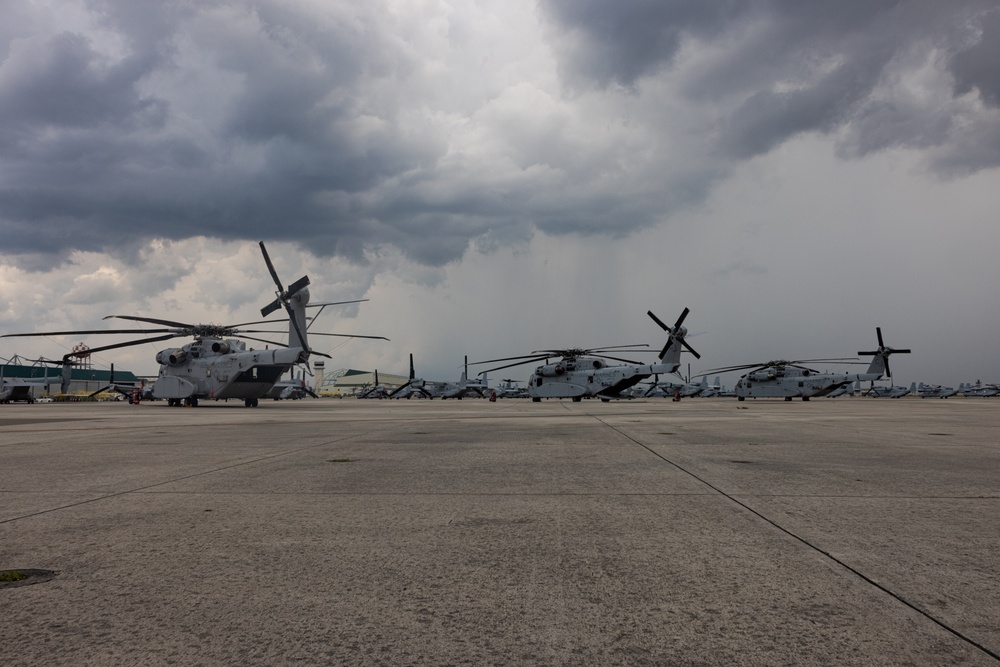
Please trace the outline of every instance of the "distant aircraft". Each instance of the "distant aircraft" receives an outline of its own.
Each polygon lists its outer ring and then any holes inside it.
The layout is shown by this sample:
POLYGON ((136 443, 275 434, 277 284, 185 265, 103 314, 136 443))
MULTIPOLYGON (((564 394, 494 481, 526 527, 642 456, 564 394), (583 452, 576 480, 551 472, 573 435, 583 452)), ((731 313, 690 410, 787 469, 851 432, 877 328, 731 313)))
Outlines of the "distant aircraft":
POLYGON ((947 387, 939 385, 925 385, 922 383, 916 386, 916 392, 923 398, 948 398, 958 394, 959 390, 952 387, 947 387))
POLYGON ((991 397, 1000 395, 1000 387, 996 384, 982 384, 979 380, 974 384, 967 383, 960 385, 960 390, 963 395, 969 397, 991 397))
POLYGON ((292 375, 289 379, 283 379, 278 381, 264 397, 276 400, 297 400, 309 396, 316 398, 320 397, 306 385, 304 375, 298 378, 294 377, 294 369, 292 375))
POLYGON ((3 367, 0 365, 0 403, 4 404, 21 401, 34 404, 35 400, 31 390, 39 387, 46 388, 52 384, 60 383, 62 378, 58 375, 51 377, 33 378, 3 377, 3 367))
POLYGON ((895 349, 884 345, 881 329, 877 327, 878 348, 873 351, 858 351, 859 355, 874 357, 866 372, 860 374, 824 373, 800 364, 817 362, 852 363, 851 359, 840 358, 787 361, 783 360, 713 369, 708 372, 723 372, 747 369, 752 369, 736 383, 736 397, 741 401, 748 397, 783 398, 788 401, 795 397, 801 397, 803 401, 826 395, 845 385, 861 381, 873 383, 886 375, 891 378, 888 361, 889 356, 895 353, 911 353, 910 349, 895 349))
POLYGON ((863 394, 875 398, 891 398, 898 399, 910 394, 914 390, 914 386, 908 387, 896 385, 897 386, 873 386, 863 394))
POLYGON ((606 402, 627 397, 626 392, 645 379, 658 374, 675 373, 680 364, 681 349, 685 348, 697 358, 701 358, 685 340, 687 331, 682 325, 690 310, 686 307, 672 328, 650 311, 646 314, 669 335, 658 356, 659 363, 647 364, 608 355, 609 350, 619 354, 646 352, 637 348, 649 345, 624 345, 585 349, 576 348, 537 350, 532 354, 474 362, 478 364, 514 362, 488 370, 490 372, 534 362, 544 362, 544 365, 537 366, 528 383, 529 394, 535 403, 544 398, 569 398, 576 403, 586 397, 596 397, 606 402), (625 362, 620 364, 609 364, 608 360, 625 362), (557 361, 551 362, 551 357, 558 357, 557 361))
POLYGON ((481 380, 469 382, 467 373, 468 359, 466 355, 464 368, 459 380, 456 382, 424 380, 415 376, 413 360, 414 355, 410 354, 410 373, 408 382, 389 393, 388 398, 409 398, 416 395, 432 399, 436 397, 443 399, 451 398, 460 400, 466 396, 477 395, 482 398, 487 387, 487 381, 485 377, 481 380))
POLYGON ((495 391, 498 398, 527 398, 528 394, 527 389, 522 387, 517 386, 518 381, 511 379, 503 379, 495 391))
POLYGON ((377 368, 374 372, 374 384, 370 386, 363 386, 356 396, 359 399, 384 399, 390 397, 390 391, 379 382, 378 373, 377 368))

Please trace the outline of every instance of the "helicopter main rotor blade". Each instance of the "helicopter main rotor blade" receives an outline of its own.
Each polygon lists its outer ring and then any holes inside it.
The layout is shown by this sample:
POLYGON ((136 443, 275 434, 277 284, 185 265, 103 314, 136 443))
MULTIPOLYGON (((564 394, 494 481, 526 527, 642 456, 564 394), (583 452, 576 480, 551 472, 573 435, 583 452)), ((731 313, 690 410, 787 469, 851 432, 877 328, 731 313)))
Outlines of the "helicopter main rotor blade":
MULTIPOLYGON (((176 333, 156 337, 143 339, 138 339, 87 349, 86 354, 92 354, 113 349, 162 341, 184 336, 186 334, 176 333)), ((74 356, 71 352, 63 358, 74 356)))
MULTIPOLYGON (((527 363, 528 361, 545 358, 550 355, 534 353, 527 355, 522 355, 504 358, 500 358, 475 362, 470 362, 470 365, 479 365, 483 364, 515 360, 519 359, 526 360, 521 363, 527 363)), ((554 354, 559 354, 559 351, 554 351, 554 354)), ((511 364, 512 367, 520 364, 511 364)), ((553 352, 553 351, 546 351, 549 352, 553 352)))
MULTIPOLYGON (((547 357, 542 356, 523 360, 518 362, 502 366, 485 370, 478 373, 477 375, 481 375, 492 372, 533 362, 534 361, 539 361, 547 357)), ((487 363, 485 362, 477 362, 480 363, 487 363)))
MULTIPOLYGON (((584 351, 588 353, 593 352, 598 352, 610 350, 624 350, 630 348, 649 348, 649 344, 632 344, 628 345, 608 346, 594 348, 584 351)), ((653 351, 647 349, 641 350, 637 349, 636 352, 640 352, 653 351)))
POLYGON ((643 365, 643 363, 639 361, 632 360, 616 357, 606 355, 594 354, 595 355, 590 355, 598 358, 607 359, 624 362, 625 363, 639 365, 643 365))
POLYGON ((137 321, 176 327, 183 328, 194 328, 196 325, 154 318, 136 316, 120 315, 109 315, 101 319, 109 319, 114 318, 137 321))
POLYGON ((70 335, 122 334, 137 334, 166 333, 168 332, 179 335, 184 335, 173 329, 158 329, 154 330, 132 329, 106 329, 104 330, 84 330, 72 331, 50 332, 41 332, 17 334, 5 334, 0 337, 30 337, 47 336, 70 335))
POLYGON ((389 338, 381 336, 373 336, 353 334, 322 333, 313 332, 309 335, 316 336, 341 337, 383 340, 389 341, 389 338))

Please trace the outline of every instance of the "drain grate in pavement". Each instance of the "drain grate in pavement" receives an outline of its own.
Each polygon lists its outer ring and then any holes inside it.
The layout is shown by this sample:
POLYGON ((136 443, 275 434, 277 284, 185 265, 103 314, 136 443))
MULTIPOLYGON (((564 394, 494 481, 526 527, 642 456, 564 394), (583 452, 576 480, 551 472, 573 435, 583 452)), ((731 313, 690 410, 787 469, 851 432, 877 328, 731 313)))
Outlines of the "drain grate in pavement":
POLYGON ((45 582, 54 578, 57 573, 56 571, 40 569, 9 569, 7 570, 0 570, 0 589, 22 586, 45 582))

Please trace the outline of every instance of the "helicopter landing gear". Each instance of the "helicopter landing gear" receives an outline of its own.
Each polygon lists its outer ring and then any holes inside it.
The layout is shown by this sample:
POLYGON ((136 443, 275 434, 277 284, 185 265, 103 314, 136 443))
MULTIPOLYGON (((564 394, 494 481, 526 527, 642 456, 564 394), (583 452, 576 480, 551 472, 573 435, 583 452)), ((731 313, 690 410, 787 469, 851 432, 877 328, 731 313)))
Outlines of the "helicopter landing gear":
POLYGON ((578 396, 574 396, 576 397, 572 397, 572 402, 580 402, 582 401, 582 397, 578 396))
POLYGON ((186 407, 198 407, 198 399, 195 397, 189 397, 183 400, 186 407))
POLYGON ((245 406, 248 407, 257 407, 259 402, 257 398, 248 398, 246 399, 245 400, 245 406))
POLYGON ((788 402, 792 401, 792 397, 789 397, 787 396, 783 399, 787 402, 788 402))

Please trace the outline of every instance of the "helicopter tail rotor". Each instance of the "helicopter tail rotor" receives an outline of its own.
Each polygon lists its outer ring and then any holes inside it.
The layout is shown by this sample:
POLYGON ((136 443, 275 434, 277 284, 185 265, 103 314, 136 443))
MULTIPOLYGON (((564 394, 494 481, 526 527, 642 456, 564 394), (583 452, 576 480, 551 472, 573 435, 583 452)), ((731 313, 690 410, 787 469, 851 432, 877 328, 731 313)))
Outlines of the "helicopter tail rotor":
POLYGON ((886 375, 891 381, 892 375, 889 365, 889 356, 895 353, 902 353, 906 354, 911 353, 911 349, 895 349, 885 345, 880 326, 876 330, 878 342, 878 349, 873 351, 859 351, 858 356, 874 356, 868 371, 870 373, 877 373, 886 375))
MULTIPOLYGON (((685 338, 687 331, 682 325, 690 311, 686 306, 672 328, 663 323, 651 310, 646 312, 659 326, 669 334, 668 339, 661 351, 658 358, 662 361, 666 357, 670 349, 675 342, 693 354, 696 358, 700 359, 701 355, 696 351, 686 342, 685 338)), ((679 349, 676 358, 679 363, 679 349)))
POLYGON ((261 315, 265 317, 282 307, 288 312, 290 323, 302 348, 308 353, 309 349, 304 328, 304 310, 293 308, 292 299, 311 283, 308 276, 304 276, 290 285, 287 290, 284 289, 266 249, 264 242, 260 240, 259 245, 269 272, 278 289, 276 299, 261 309, 261 315))

